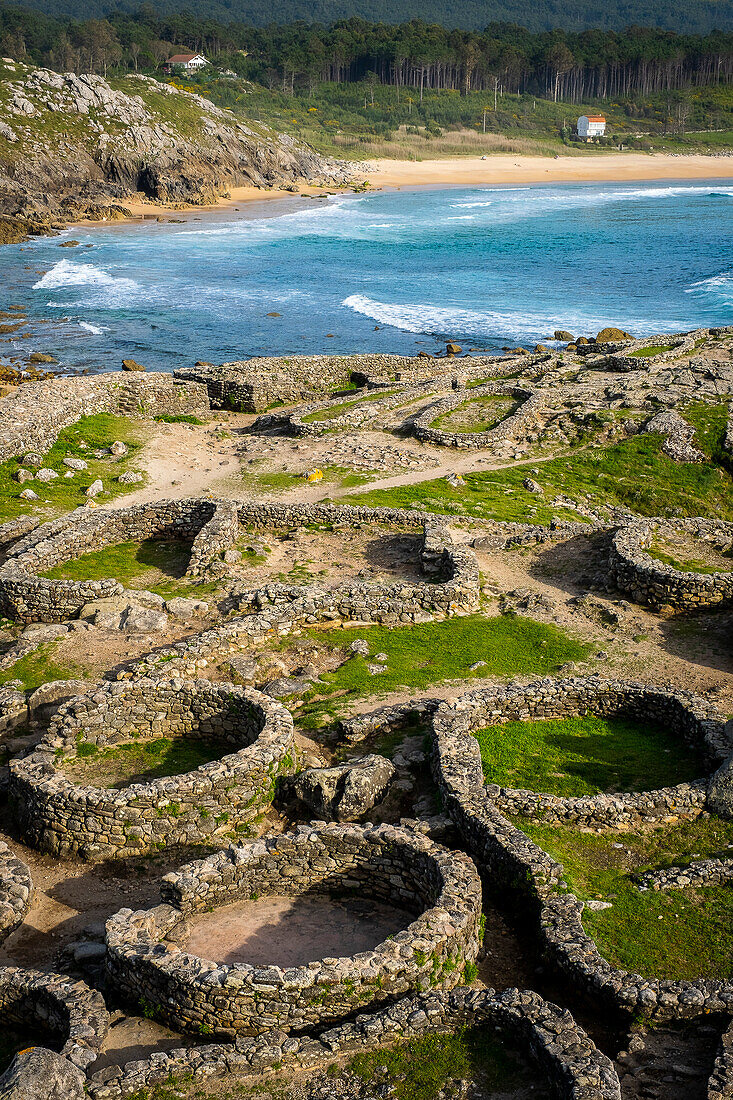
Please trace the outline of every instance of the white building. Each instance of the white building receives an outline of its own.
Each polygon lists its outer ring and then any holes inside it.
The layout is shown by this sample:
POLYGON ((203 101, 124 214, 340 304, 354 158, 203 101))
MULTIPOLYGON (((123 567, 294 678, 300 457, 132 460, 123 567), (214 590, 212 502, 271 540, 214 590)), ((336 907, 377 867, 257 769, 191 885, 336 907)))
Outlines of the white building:
POLYGON ((592 140, 593 138, 603 136, 606 128, 606 119, 602 116, 579 116, 577 123, 577 132, 580 139, 587 140, 592 140))
POLYGON ((166 69, 182 69, 188 72, 193 72, 198 70, 209 64, 208 60, 202 55, 197 53, 181 53, 171 57, 166 64, 166 69))

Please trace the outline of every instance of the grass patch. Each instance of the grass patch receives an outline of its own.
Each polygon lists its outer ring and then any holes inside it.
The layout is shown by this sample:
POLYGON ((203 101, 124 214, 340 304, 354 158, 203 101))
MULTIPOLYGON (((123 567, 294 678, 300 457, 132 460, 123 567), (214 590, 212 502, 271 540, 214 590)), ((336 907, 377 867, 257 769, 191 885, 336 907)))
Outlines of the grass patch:
POLYGON ((485 778, 490 782, 565 797, 591 795, 603 792, 647 790, 671 785, 697 777, 705 771, 701 755, 665 730, 620 719, 591 716, 512 722, 485 727, 474 734, 479 743, 485 778))
POLYGON ((664 344, 666 345, 654 345, 638 349, 630 353, 629 357, 635 357, 642 358, 655 356, 659 354, 668 352, 674 350, 674 345, 664 344))
POLYGON ((56 480, 45 483, 32 481, 22 486, 11 477, 22 465, 20 457, 0 463, 0 522, 31 512, 43 509, 50 515, 72 510, 85 502, 84 489, 99 477, 107 491, 100 499, 105 502, 141 487, 123 485, 114 479, 131 467, 131 460, 142 445, 148 433, 145 426, 128 418, 102 413, 80 419, 77 423, 61 431, 56 442, 44 456, 43 465, 56 471, 60 475, 56 480), (117 439, 128 446, 128 454, 119 460, 113 458, 97 459, 93 457, 94 450, 108 448, 117 439), (77 473, 70 479, 63 477, 68 468, 62 463, 66 455, 84 459, 88 464, 88 469, 77 473), (36 502, 20 499, 19 495, 24 487, 31 487, 41 499, 36 502))
POLYGON ((155 421, 169 424, 180 423, 184 423, 194 425, 203 425, 204 421, 194 415, 186 414, 167 414, 153 417, 155 421))
POLYGON ((686 572, 704 574, 713 574, 718 572, 733 571, 733 560, 728 570, 722 570, 711 565, 703 560, 693 559, 688 560, 678 559, 656 547, 652 546, 645 551, 654 559, 679 571, 686 572))
POLYGON ((62 759, 59 765, 71 780, 86 784, 114 788, 123 788, 135 782, 145 782, 162 777, 184 774, 234 751, 233 746, 225 741, 160 738, 152 741, 133 741, 101 749, 86 741, 78 744, 77 755, 62 759))
POLYGON ((467 401, 435 419, 431 425, 433 427, 464 434, 476 432, 485 432, 514 413, 520 404, 517 400, 499 395, 483 395, 467 401), (476 411, 468 414, 468 409, 476 411))
POLYGON ((431 623, 414 624, 392 629, 380 626, 342 631, 309 630, 308 634, 321 642, 333 640, 335 646, 346 645, 355 635, 368 643, 370 656, 355 655, 334 671, 323 674, 319 683, 304 696, 304 705, 298 711, 300 723, 313 729, 334 716, 338 708, 353 699, 398 689, 421 690, 448 679, 552 673, 566 662, 584 660, 590 648, 570 637, 554 626, 537 623, 530 619, 509 615, 489 618, 475 614, 431 623), (385 671, 372 676, 368 667, 379 653, 386 653, 385 671), (484 662, 478 669, 471 669, 479 662, 484 662))
POLYGON ((562 864, 570 889, 583 900, 598 898, 613 903, 610 909, 594 912, 585 909, 582 923, 610 963, 652 979, 691 980, 701 977, 723 980, 733 979, 733 889, 728 886, 681 891, 640 892, 629 877, 634 873, 688 863, 697 859, 723 855, 729 859, 733 845, 733 823, 704 817, 642 834, 608 833, 600 836, 562 827, 549 827, 517 818, 516 823, 539 845, 562 864))
POLYGON ((485 1088, 507 1090, 516 1088, 530 1077, 513 1050, 494 1034, 478 1028, 461 1030, 449 1035, 429 1035, 398 1044, 393 1047, 356 1055, 349 1064, 349 1069, 363 1082, 377 1084, 385 1082, 392 1086, 391 1096, 398 1100, 434 1100, 450 1080, 471 1078, 485 1088))
POLYGON ((568 456, 543 462, 536 478, 551 500, 539 500, 522 487, 522 483, 527 474, 526 467, 509 467, 501 470, 464 474, 466 486, 453 490, 443 478, 386 490, 376 490, 340 499, 344 502, 375 506, 410 507, 422 505, 434 512, 471 515, 481 518, 549 523, 553 516, 581 519, 584 506, 602 512, 605 504, 615 505, 645 516, 711 516, 733 519, 733 481, 728 473, 712 463, 692 464, 676 462, 661 452, 662 438, 654 432, 633 437, 604 448, 591 447, 568 456), (552 494, 567 496, 578 503, 579 511, 551 504, 552 494))
POLYGON ((302 417, 302 421, 305 423, 325 421, 339 417, 353 407, 377 401, 392 395, 398 391, 392 390, 379 391, 375 394, 348 401, 343 402, 321 409, 319 409, 302 417))
POLYGON ((697 401, 689 403, 682 411, 682 415, 696 429, 694 442, 711 461, 729 471, 732 469, 731 457, 724 448, 724 443, 729 412, 729 401, 710 403, 697 401))
POLYGON ((148 539, 141 541, 129 541, 85 554, 76 559, 60 563, 41 575, 51 579, 78 580, 96 580, 113 577, 125 585, 153 591, 164 597, 179 595, 198 595, 216 589, 216 583, 201 585, 184 577, 190 556, 191 544, 183 540, 171 541, 148 539))
MULTIPOLYGON (((259 474, 247 472, 242 476, 250 489, 264 491, 290 489, 303 486, 307 482, 303 474, 280 471, 265 471, 259 474)), ((368 483, 373 475, 358 473, 346 467, 331 465, 320 468, 323 474, 323 481, 341 488, 353 488, 368 483)))
POLYGON ((35 651, 19 659, 15 664, 0 672, 0 685, 15 680, 21 681, 25 691, 32 691, 46 683, 57 680, 67 680, 76 678, 83 674, 82 670, 66 665, 58 664, 53 658, 55 643, 52 642, 41 646, 35 651))

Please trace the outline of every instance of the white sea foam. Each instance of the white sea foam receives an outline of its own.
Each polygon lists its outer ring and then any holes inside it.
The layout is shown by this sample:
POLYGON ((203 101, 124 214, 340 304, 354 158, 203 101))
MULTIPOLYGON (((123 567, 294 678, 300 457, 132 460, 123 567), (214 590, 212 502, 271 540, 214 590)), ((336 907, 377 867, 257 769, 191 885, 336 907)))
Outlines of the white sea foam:
POLYGON ((78 326, 85 331, 93 335, 102 335, 109 330, 108 326, 96 326, 88 322, 80 321, 78 326))
POLYGON ((733 305, 733 271, 728 271, 693 283, 685 292, 689 294, 708 295, 727 305, 733 305))
POLYGON ((38 282, 34 284, 33 289, 55 289, 70 286, 115 286, 119 288, 126 287, 132 289, 138 286, 133 280, 122 277, 114 277, 107 272, 90 264, 77 263, 64 259, 55 264, 38 282))
MULTIPOLYGON (((617 318, 563 313, 561 320, 555 315, 534 314, 527 311, 481 311, 421 304, 391 304, 377 301, 356 293, 343 300, 342 305, 379 323, 412 333, 441 335, 472 334, 497 338, 542 340, 561 323, 578 332, 594 332, 608 324, 619 323, 617 318)), ((660 330, 660 321, 629 319, 621 323, 641 334, 652 334, 660 330)))

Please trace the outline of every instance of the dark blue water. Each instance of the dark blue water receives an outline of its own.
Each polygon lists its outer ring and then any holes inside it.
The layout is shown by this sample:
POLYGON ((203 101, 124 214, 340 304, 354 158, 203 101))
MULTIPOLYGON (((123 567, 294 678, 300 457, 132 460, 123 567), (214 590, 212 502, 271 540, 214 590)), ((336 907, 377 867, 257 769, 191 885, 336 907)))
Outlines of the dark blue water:
POLYGON ((218 362, 264 354, 382 351, 410 353, 453 339, 467 347, 497 349, 506 344, 532 345, 561 327, 586 336, 611 323, 639 335, 733 322, 733 181, 696 182, 576 184, 422 190, 275 203, 187 219, 185 224, 147 223, 68 231, 82 247, 59 250, 59 237, 0 249, 0 274, 6 302, 26 306, 33 338, 0 345, 4 356, 38 350, 54 353, 67 368, 116 369, 123 357, 135 357, 150 368, 172 369, 199 359, 218 362))

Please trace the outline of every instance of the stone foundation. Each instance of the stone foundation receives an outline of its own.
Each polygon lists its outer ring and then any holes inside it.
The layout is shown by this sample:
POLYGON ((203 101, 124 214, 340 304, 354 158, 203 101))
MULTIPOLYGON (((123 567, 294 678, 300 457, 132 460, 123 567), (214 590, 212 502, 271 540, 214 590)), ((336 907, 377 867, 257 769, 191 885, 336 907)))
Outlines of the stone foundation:
POLYGON ((32 450, 44 453, 54 444, 61 430, 77 422, 82 417, 104 412, 139 417, 167 415, 207 415, 210 410, 206 386, 194 381, 178 381, 169 374, 161 372, 138 374, 116 372, 88 377, 63 377, 48 381, 25 383, 3 399, 0 408, 0 462, 32 450))
POLYGON ((113 577, 92 581, 52 580, 38 575, 59 564, 123 542, 152 538, 190 540, 192 544, 186 575, 196 577, 223 569, 222 554, 237 540, 239 529, 236 503, 190 498, 121 508, 90 510, 81 508, 39 527, 15 544, 0 571, 0 608, 8 617, 24 622, 61 622, 76 615, 87 602, 123 593, 123 585, 113 577))
POLYGON ((541 943, 552 966, 582 994, 606 1010, 662 1020, 695 1017, 712 1013, 733 1016, 733 983, 708 980, 692 982, 649 979, 615 968, 603 958, 582 924, 583 903, 567 890, 561 866, 500 813, 491 795, 491 789, 485 787, 478 743, 469 731, 491 719, 483 713, 477 723, 471 696, 465 710, 461 700, 439 707, 433 719, 435 738, 433 769, 447 809, 483 878, 513 894, 529 915, 534 914, 541 943))
POLYGON ((95 1060, 109 1026, 109 1017, 101 994, 91 989, 83 981, 74 981, 60 974, 0 966, 0 1020, 22 1027, 39 1028, 54 1035, 60 1047, 60 1053, 79 1068, 85 1069, 95 1060))
POLYGON ((9 936, 22 924, 33 897, 33 883, 28 866, 14 855, 6 843, 0 841, 0 943, 9 936))
POLYGON ((413 421, 413 434, 423 442, 461 449, 484 449, 516 438, 527 431, 531 425, 537 425, 537 413, 545 404, 545 398, 529 390, 518 387, 490 383, 445 399, 433 405, 413 421), (432 426, 436 419, 459 407, 472 399, 491 394, 514 397, 522 400, 522 404, 510 415, 484 432, 465 433, 447 430, 432 426))
POLYGON ((342 826, 313 823, 290 833, 265 838, 191 864, 163 879, 161 906, 139 913, 125 908, 107 922, 107 966, 112 983, 135 1002, 145 999, 168 1024, 186 1031, 233 1037, 238 1034, 257 1035, 273 1026, 297 1033, 315 1025, 344 1019, 353 1012, 429 985, 447 990, 460 982, 466 965, 477 958, 481 892, 479 879, 469 857, 440 847, 419 834, 391 826, 342 826), (372 948, 350 958, 324 959, 297 967, 228 965, 193 957, 166 940, 186 916, 238 900, 285 893, 291 896, 322 894, 333 896, 356 895, 379 900, 416 913, 409 927, 372 948))
POLYGON ((532 991, 508 989, 498 993, 490 989, 474 990, 464 986, 447 993, 433 991, 397 1001, 388 1007, 320 1033, 317 1037, 287 1036, 282 1030, 270 1031, 257 1038, 240 1036, 235 1045, 212 1044, 156 1054, 146 1061, 139 1061, 91 1074, 87 1087, 91 1100, 122 1100, 137 1091, 191 1073, 196 1078, 261 1077, 281 1067, 309 1068, 332 1064, 338 1055, 352 1055, 384 1045, 392 1046, 397 1039, 410 1039, 463 1027, 489 1027, 526 1051, 546 1077, 548 1094, 570 1100, 620 1100, 620 1085, 612 1062, 601 1053, 569 1014, 532 991))
POLYGON ((49 731, 30 755, 11 762, 9 795, 18 824, 29 844, 54 854, 78 853, 84 859, 122 857, 170 846, 219 842, 236 827, 251 822, 273 799, 276 777, 293 770, 295 751, 292 717, 282 705, 254 690, 206 681, 141 680, 106 684, 63 705, 52 720, 49 731), (110 747, 135 737, 142 741, 173 736, 231 741, 232 752, 191 772, 133 784, 121 789, 85 787, 71 782, 56 766, 59 757, 77 752, 80 744, 110 747))
POLYGON ((616 587, 636 601, 657 610, 663 607, 687 611, 730 605, 733 601, 733 572, 697 573, 678 570, 651 556, 647 551, 651 545, 657 528, 668 529, 673 533, 683 531, 705 541, 714 541, 729 546, 733 543, 733 523, 702 518, 667 520, 659 519, 637 520, 617 530, 612 539, 609 562, 611 578, 616 587))

